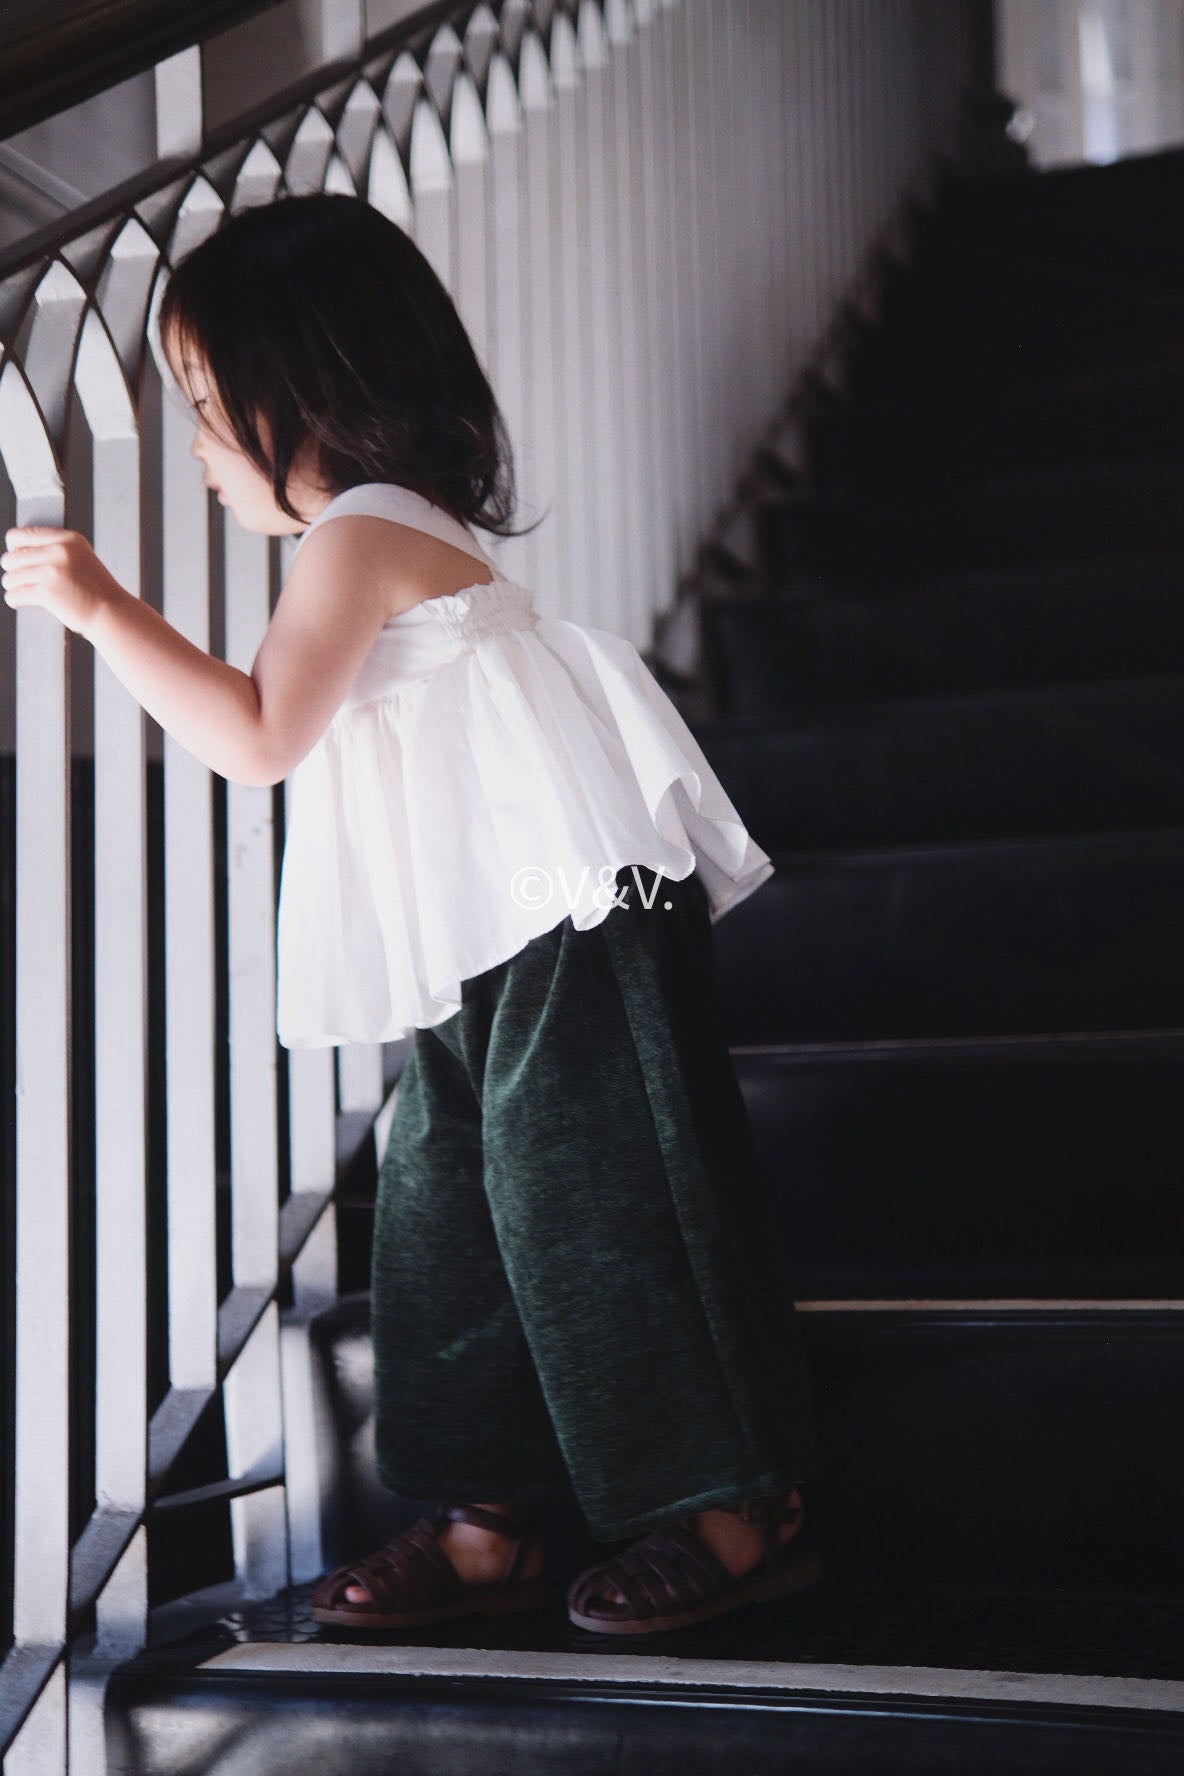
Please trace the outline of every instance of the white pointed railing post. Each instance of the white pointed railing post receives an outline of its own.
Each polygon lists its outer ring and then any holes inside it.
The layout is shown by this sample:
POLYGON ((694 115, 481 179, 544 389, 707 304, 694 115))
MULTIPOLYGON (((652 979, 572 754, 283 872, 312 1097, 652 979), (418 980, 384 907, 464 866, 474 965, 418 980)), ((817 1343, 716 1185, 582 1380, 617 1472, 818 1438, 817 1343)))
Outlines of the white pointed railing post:
MULTIPOLYGON (((16 1182, 15 1247, 16 1321, 13 1628, 16 1642, 53 1647, 64 1638, 69 1583, 71 1054, 69 653, 64 628, 46 611, 20 611, 16 627, 16 1182)), ((0 445, 15 492, 17 524, 63 524, 64 491, 43 418, 17 365, 7 361, 0 372, 0 445)))
MULTIPOLYGON (((143 1515, 146 1497, 147 1379, 146 1275, 147 1271, 147 916, 144 719, 140 708, 101 659, 94 659, 95 1004, 95 1369, 95 1495, 99 1513, 127 1519, 130 1531, 143 1515)), ((138 428, 121 366, 99 316, 92 309, 83 324, 75 373, 78 393, 93 438, 94 550, 121 586, 138 597, 140 574, 140 460, 138 428)), ((99 1595, 103 1634, 129 1645, 143 1642, 147 1626, 147 1593, 127 1585, 99 1595)))
POLYGON ((587 246, 587 172, 584 153, 584 94, 577 36, 569 14, 556 10, 551 26, 550 61, 554 86, 555 166, 552 251, 556 265, 555 303, 553 307, 556 353, 555 400, 555 507, 560 536, 559 568, 565 607, 576 621, 591 621, 595 579, 593 546, 583 526, 584 506, 594 479, 587 419, 592 372, 589 326, 592 293, 589 288, 590 264, 587 246))
POLYGON ((530 450, 526 458, 527 489, 535 517, 546 516, 532 537, 536 607, 544 614, 562 614, 566 604, 562 576, 565 564, 560 535, 560 489, 558 479, 558 391, 560 387, 561 288, 555 243, 557 236, 557 102, 552 72, 541 38, 528 26, 520 50, 519 79, 524 134, 526 237, 524 275, 530 321, 526 373, 530 450))
MULTIPOLYGON (((228 919, 232 1271, 235 1294, 248 1317, 253 1299, 269 1300, 278 1274, 278 1146, 276 1079, 273 829, 271 788, 231 782, 227 788, 228 919)), ((228 1460, 232 1476, 244 1476, 283 1444, 278 1342, 273 1310, 267 1308, 225 1377, 223 1388, 228 1460)), ((226 658, 248 671, 270 616, 270 550, 266 537, 247 533, 231 520, 224 530, 226 658)), ((253 1596, 286 1582, 286 1550, 282 1497, 262 1491, 231 1503, 236 1572, 253 1596)))
MULTIPOLYGON (((168 1239, 170 1388, 200 1394, 215 1387, 217 1366, 215 985, 213 806, 211 774, 198 759, 166 735, 164 745, 166 1184, 168 1239)), ((206 652, 210 645, 210 620, 208 495, 191 449, 195 429, 167 383, 161 406, 161 586, 163 615, 188 640, 206 652)), ((175 261, 218 226, 223 205, 209 184, 198 180, 181 206, 170 247, 175 261)))
MULTIPOLYGON (((486 96, 486 124, 489 135, 489 210, 493 247, 488 264, 492 313, 488 368, 514 447, 516 488, 523 515, 529 522, 540 515, 534 508, 537 479, 536 449, 527 384, 527 370, 532 292, 527 278, 527 220, 523 112, 512 69, 504 54, 496 52, 490 63, 486 96)), ((499 566, 511 578, 529 586, 536 579, 537 541, 533 536, 505 539, 499 546, 499 566)))

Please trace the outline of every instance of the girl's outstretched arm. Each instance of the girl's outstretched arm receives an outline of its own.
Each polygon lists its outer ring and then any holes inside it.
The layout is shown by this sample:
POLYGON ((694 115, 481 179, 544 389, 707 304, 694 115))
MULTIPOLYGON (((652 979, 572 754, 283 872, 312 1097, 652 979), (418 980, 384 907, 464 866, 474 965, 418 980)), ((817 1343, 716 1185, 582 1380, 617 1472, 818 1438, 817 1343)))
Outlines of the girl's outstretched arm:
POLYGON ((118 585, 79 533, 47 527, 20 527, 9 530, 0 564, 5 601, 15 608, 40 605, 91 643, 120 681, 170 736, 219 775, 243 784, 270 785, 287 775, 316 742, 341 704, 392 607, 398 588, 391 580, 390 521, 343 515, 313 532, 299 550, 249 674, 211 656, 188 641, 158 613, 118 585))

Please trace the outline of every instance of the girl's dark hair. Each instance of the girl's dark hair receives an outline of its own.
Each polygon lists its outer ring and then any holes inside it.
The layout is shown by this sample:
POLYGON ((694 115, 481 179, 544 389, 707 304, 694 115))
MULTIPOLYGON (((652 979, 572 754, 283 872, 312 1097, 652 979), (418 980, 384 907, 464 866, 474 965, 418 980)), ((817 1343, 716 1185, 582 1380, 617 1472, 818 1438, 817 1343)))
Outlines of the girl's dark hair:
MULTIPOLYGON (((361 198, 329 193, 287 197, 236 213, 176 265, 166 286, 158 315, 162 344, 191 348, 207 370, 216 402, 238 446, 270 481, 278 507, 297 521, 305 518, 290 502, 286 487, 294 458, 307 445, 311 469, 334 494, 366 482, 389 482, 412 488, 465 522, 501 536, 525 534, 510 525, 516 504, 511 444, 502 415, 454 304, 432 266, 405 232, 361 198)), ((177 376, 192 394, 182 365, 177 376)))

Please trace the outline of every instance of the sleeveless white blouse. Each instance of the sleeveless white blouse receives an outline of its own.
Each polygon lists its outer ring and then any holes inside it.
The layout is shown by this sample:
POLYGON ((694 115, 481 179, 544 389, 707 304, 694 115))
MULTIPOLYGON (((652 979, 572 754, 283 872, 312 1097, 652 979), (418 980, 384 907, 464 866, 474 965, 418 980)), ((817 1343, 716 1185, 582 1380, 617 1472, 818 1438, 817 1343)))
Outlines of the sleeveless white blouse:
POLYGON ((493 582, 426 599, 387 621, 325 734, 290 775, 277 933, 277 1030, 286 1048, 381 1042, 442 1022, 461 1008, 461 982, 515 955, 528 941, 570 916, 577 929, 589 929, 608 915, 614 872, 635 863, 680 881, 697 868, 715 920, 766 881, 774 865, 751 838, 686 724, 629 641, 610 632, 536 614, 529 590, 501 575, 466 526, 409 488, 369 483, 333 498, 300 537, 336 516, 381 516, 426 532, 466 552, 495 575, 493 582))

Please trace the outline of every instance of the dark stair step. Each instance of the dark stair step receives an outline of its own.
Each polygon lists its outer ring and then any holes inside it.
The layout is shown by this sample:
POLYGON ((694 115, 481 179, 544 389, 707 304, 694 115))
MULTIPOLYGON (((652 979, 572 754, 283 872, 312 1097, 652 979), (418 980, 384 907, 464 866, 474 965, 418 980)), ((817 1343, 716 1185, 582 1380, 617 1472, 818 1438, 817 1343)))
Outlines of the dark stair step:
POLYGON ((1158 365, 1147 369, 1075 376, 985 395, 963 386, 953 374, 931 393, 914 394, 911 383, 886 353, 878 398, 834 411, 812 434, 814 471, 823 474, 828 488, 859 499, 904 488, 917 480, 944 491, 988 474, 1061 463, 1180 454, 1184 448, 1184 370, 1158 365))
MULTIPOLYGON (((735 1048, 732 1055, 785 1246, 794 1295, 805 1300, 991 1299, 1152 1301, 1184 1297, 1184 1222, 1179 1215, 1180 1104, 1184 1097, 1184 1033, 941 1039, 905 1042, 815 1043, 735 1048)), ((369 1283, 374 1195, 346 1191, 338 1201, 343 1290, 364 1292, 369 1283)))
MULTIPOLYGON (((992 216, 980 208, 977 214, 947 215, 944 226, 933 235, 926 256, 929 264, 956 274, 959 270, 981 273, 983 266, 999 269, 1002 300, 1022 307, 1032 288, 1031 273, 1075 277, 1085 294, 1151 294, 1178 299, 1184 289, 1184 251, 1173 229, 1164 226, 1164 218, 1178 208, 1184 194, 1177 179, 1136 195, 1130 188, 1120 196, 1115 189, 1108 203, 1099 202, 1099 192, 1093 192, 1090 204, 1074 208, 1045 203, 1005 207, 992 216), (1009 266, 1013 274, 1010 285, 1004 280, 1009 266)), ((1072 285, 1064 293, 1072 299, 1072 285)))
POLYGON ((1184 1300, 1184 1222, 1179 1205, 1184 1034, 820 1045, 736 1050, 733 1057, 783 1238, 793 1293, 798 1300, 1019 1299, 1184 1300))
POLYGON ((1162 206, 1184 197, 1184 149, 1170 148, 1125 156, 1103 166, 1083 163, 1041 169, 1017 178, 1007 176, 958 181, 947 186, 942 203, 942 222, 947 226, 1031 222, 1037 227, 1080 222, 1092 240, 1121 237, 1139 241, 1148 223, 1162 215, 1162 206))
POLYGON ((982 1308, 800 1312, 827 1468, 814 1486, 815 1528, 830 1571, 839 1582, 875 1575, 876 1582, 1053 1591, 1141 1593, 1179 1600, 1184 1568, 1178 1499, 1184 1478, 1184 1420, 1172 1410, 1184 1356, 1184 1310, 982 1308))
MULTIPOLYGON (((960 495, 942 496, 918 480, 907 495, 875 506, 836 504, 815 512, 812 545, 819 566, 834 573, 935 573, 970 567, 1006 568, 1143 549, 1184 550, 1184 461, 1113 462, 1070 465, 988 477, 960 495)), ((799 559, 801 518, 789 508, 780 521, 776 505, 769 514, 766 533, 773 556, 770 578, 786 577, 799 559), (789 534, 779 539, 778 524, 789 523, 789 534)))
POLYGON ((958 396, 966 402, 957 429, 974 431, 979 407, 989 415, 1002 398, 1032 394, 1081 379, 1152 377, 1156 369, 1176 374, 1184 365, 1181 342, 1173 333, 1184 307, 1184 290, 1157 278, 1135 280, 1114 266, 1083 271, 1070 262, 1054 268, 1018 252, 1000 255, 998 268, 970 262, 959 269, 948 261, 929 268, 917 262, 887 296, 877 325, 853 334, 846 362, 844 394, 855 406, 893 397, 902 402, 958 396))
POLYGON ((720 715, 765 714, 837 701, 992 691, 1184 674, 1184 553, 1151 552, 1112 559, 1048 564, 1035 570, 979 571, 903 582, 889 579, 882 565, 869 580, 812 586, 808 596, 786 589, 704 602, 702 610, 706 662, 714 677, 720 715))
POLYGON ((1163 218, 1178 209, 1181 186, 1179 163, 1143 161, 1131 176, 1132 161, 1114 169, 1090 168, 1081 182, 1063 182, 1061 173, 952 184, 917 245, 908 271, 888 284, 880 342, 895 359, 896 382, 905 372, 913 387, 941 388, 946 370, 976 378, 987 395, 1003 381, 1024 381, 1044 375, 1055 362, 1087 368, 1129 360, 1180 364, 1181 333, 1172 318, 1184 294, 1184 253, 1163 218))
MULTIPOLYGON (((1055 380, 1097 373, 1116 375, 1182 368, 1184 352, 1179 330, 1184 308, 1184 291, 1177 269, 1085 260, 1070 242, 1019 245, 976 234, 943 251, 939 260, 917 262, 882 319, 879 335, 861 340, 848 392, 858 401, 895 391, 905 400, 916 394, 941 394, 946 378, 970 399, 992 403, 1004 390, 1017 392, 1055 380)), ((970 406, 962 423, 974 425, 974 408, 970 406)))
POLYGON ((768 851, 1129 830, 1184 825, 1184 682, 1181 678, 831 707, 813 719, 745 717, 696 724, 694 734, 754 838, 768 851))
POLYGON ((1171 1030, 1180 1026, 1184 983, 1184 832, 1159 832, 774 855, 774 875, 712 927, 724 1023, 732 1044, 1116 1030, 1171 1030))
MULTIPOLYGON (((830 1577, 841 1584, 1090 1595, 1137 1594, 1178 1601, 1184 1578, 1184 1538, 1179 1535, 1179 1500, 1184 1481, 1184 1420, 1174 1408, 1184 1350, 1184 1309, 965 1305, 832 1308, 804 1305, 797 1313, 812 1382, 824 1464, 807 1483, 807 1507, 830 1577)), ((389 1537, 400 1508, 376 1477, 373 1454, 373 1354, 368 1331, 368 1297, 344 1299, 317 1321, 314 1338, 331 1418, 338 1424, 339 1488, 330 1503, 335 1563, 389 1537)))
POLYGON ((226 1613, 187 1645, 141 1657, 116 1672, 107 1692, 107 1732, 126 1776, 314 1776, 622 1776, 850 1776, 854 1771, 903 1776, 1043 1776, 1062 1769, 1080 1776, 1175 1776, 1184 1748, 1184 1714, 1179 1713, 1181 1610, 1155 1600, 943 1595, 913 1588, 887 1593, 822 1585, 783 1602, 762 1605, 684 1634, 575 1648, 558 1599, 533 1632, 476 1622, 463 1635, 410 1644, 311 1644, 305 1588, 226 1613))

